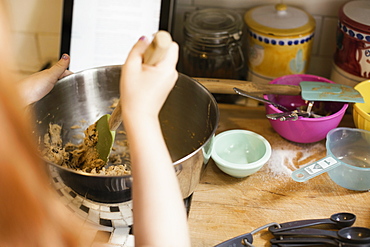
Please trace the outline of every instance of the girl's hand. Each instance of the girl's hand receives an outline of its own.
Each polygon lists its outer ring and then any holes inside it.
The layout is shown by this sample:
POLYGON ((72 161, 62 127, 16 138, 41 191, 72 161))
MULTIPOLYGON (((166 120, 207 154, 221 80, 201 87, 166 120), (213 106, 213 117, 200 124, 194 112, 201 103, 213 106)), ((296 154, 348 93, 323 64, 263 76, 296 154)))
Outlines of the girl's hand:
POLYGON ((174 42, 172 42, 168 51, 163 60, 154 65, 154 66, 143 64, 143 55, 146 49, 149 45, 149 41, 145 38, 141 38, 134 46, 129 54, 126 63, 122 66, 121 83, 120 88, 122 108, 124 115, 129 112, 130 117, 151 115, 152 116, 157 117, 160 110, 170 92, 175 84, 178 74, 176 70, 176 65, 178 58, 178 54, 179 46, 174 42))
POLYGON ((68 68, 70 61, 70 57, 65 53, 61 58, 55 65, 50 68, 36 73, 20 81, 19 87, 21 96, 24 100, 27 105, 35 102, 39 100, 52 90, 56 82, 60 79, 73 73, 66 69, 68 68))

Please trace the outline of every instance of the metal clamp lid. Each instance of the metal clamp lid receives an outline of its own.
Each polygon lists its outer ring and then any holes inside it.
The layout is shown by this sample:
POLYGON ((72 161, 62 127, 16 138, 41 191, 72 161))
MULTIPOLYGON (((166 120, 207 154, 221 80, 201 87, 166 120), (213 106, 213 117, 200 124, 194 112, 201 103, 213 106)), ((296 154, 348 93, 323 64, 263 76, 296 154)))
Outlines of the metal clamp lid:
POLYGON ((243 24, 242 17, 237 13, 231 10, 227 9, 222 9, 212 8, 210 9, 205 9, 199 10, 189 13, 186 17, 184 25, 184 31, 185 35, 194 39, 207 43, 216 44, 220 44, 238 41, 241 39, 242 33, 243 24))

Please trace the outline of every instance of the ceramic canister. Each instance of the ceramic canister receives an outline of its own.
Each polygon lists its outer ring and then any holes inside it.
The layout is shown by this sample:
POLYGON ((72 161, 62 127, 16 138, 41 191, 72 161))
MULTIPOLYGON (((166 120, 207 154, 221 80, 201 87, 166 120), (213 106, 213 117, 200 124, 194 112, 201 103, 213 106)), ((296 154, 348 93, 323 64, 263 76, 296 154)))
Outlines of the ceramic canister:
POLYGON ((331 79, 339 83, 355 85, 356 83, 370 78, 370 1, 366 0, 362 1, 350 1, 340 7, 338 14, 338 19, 339 17, 337 32, 337 38, 336 40, 337 44, 334 59, 334 66, 332 72, 331 79))
POLYGON ((311 15, 304 11, 298 8, 288 6, 284 4, 278 4, 276 5, 268 5, 256 7, 246 12, 244 17, 248 30, 247 46, 248 48, 248 80, 258 82, 267 83, 275 78, 286 75, 293 74, 302 74, 307 71, 313 40, 315 25, 315 21, 311 15))

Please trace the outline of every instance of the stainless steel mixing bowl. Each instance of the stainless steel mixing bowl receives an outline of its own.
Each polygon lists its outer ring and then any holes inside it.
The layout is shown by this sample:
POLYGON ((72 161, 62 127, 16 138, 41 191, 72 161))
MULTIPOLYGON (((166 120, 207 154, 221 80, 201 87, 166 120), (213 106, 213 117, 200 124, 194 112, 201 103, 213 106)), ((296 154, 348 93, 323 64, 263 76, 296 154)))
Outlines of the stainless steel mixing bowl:
MULTIPOLYGON (((217 103, 211 93, 200 84, 186 75, 179 74, 179 78, 174 88, 171 92, 160 113, 160 119, 163 132, 179 181, 183 197, 188 197, 193 192, 210 157, 212 142, 218 124, 219 116, 217 103)), ((83 130, 95 122, 103 115, 112 111, 110 107, 113 100, 119 98, 119 82, 121 66, 107 66, 84 71, 71 75, 59 80, 51 92, 33 106, 36 117, 36 132, 40 142, 40 148, 42 148, 43 136, 48 130, 49 123, 55 123, 63 126, 62 135, 64 143, 69 141, 73 143, 81 142, 81 138, 74 138, 81 135, 83 130), (76 125, 80 125, 82 129, 72 129, 76 125)), ((116 203, 131 200, 132 176, 113 176, 95 175, 77 172, 48 162, 59 174, 65 184, 79 194, 91 200, 106 203, 116 203)), ((117 131, 116 140, 125 140, 125 135, 121 133, 122 125, 117 131)))

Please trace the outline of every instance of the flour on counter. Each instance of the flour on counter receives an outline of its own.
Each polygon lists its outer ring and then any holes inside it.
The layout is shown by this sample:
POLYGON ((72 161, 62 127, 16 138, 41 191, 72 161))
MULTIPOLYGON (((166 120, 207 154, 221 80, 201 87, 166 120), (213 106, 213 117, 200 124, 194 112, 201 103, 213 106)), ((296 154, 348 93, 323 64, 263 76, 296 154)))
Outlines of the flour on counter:
POLYGON ((266 169, 274 176, 285 177, 283 176, 290 177, 292 172, 302 166, 309 164, 318 160, 324 157, 326 150, 325 145, 321 143, 314 144, 298 144, 293 149, 288 147, 285 149, 273 149, 271 157, 267 164, 266 169))

